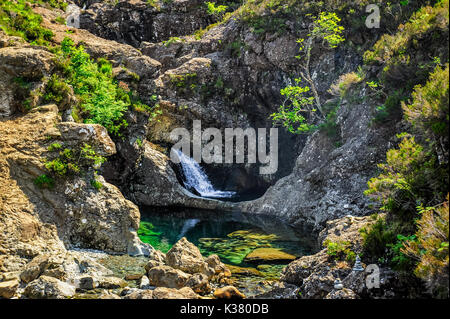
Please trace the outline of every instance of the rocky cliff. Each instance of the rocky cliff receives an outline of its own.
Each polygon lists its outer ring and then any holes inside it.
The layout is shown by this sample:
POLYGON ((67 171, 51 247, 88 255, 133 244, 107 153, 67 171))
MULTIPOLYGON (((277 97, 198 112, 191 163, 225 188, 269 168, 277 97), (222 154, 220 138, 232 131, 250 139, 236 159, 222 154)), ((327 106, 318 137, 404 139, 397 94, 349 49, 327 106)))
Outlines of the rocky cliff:
MULTIPOLYGON (((338 12, 344 19, 346 43, 334 49, 319 47, 311 51, 310 69, 319 99, 336 112, 330 112, 331 125, 307 135, 293 135, 280 128, 278 172, 268 175, 259 174, 260 164, 205 164, 204 168, 218 188, 263 196, 237 204, 205 199, 192 194, 181 185, 177 166, 170 163, 168 156, 173 142, 169 133, 175 128, 185 128, 192 133, 193 120, 201 120, 203 128, 216 127, 223 133, 226 128, 269 128, 273 124, 270 116, 282 102, 281 89, 292 83, 300 71, 297 38, 309 36, 312 16, 323 10, 324 2, 301 3, 292 0, 289 5, 264 1, 243 1, 219 15, 208 12, 199 0, 149 1, 77 1, 66 1, 70 6, 32 1, 16 12, 3 5, 0 14, 13 22, 26 11, 26 20, 35 17, 39 28, 24 31, 19 28, 29 25, 13 23, 0 32, 0 253, 0 291, 7 299, 17 293, 32 298, 74 296, 75 288, 91 290, 95 287, 125 287, 119 279, 104 279, 111 275, 88 254, 77 252, 75 248, 96 249, 112 254, 144 255, 152 257, 140 286, 147 287, 146 279, 163 289, 150 293, 139 291, 122 293, 137 298, 157 297, 197 297, 206 290, 213 275, 211 264, 218 266, 217 275, 227 270, 214 258, 204 260, 196 249, 183 240, 181 251, 165 256, 140 241, 137 235, 140 219, 138 205, 172 206, 241 211, 251 214, 271 215, 285 220, 294 226, 309 224, 321 232, 321 252, 292 262, 284 271, 283 282, 300 287, 303 298, 340 298, 406 296, 401 289, 389 294, 396 275, 386 268, 387 288, 376 293, 360 289, 362 279, 351 272, 349 260, 345 264, 331 260, 326 247, 328 241, 351 241, 353 254, 362 252, 358 229, 373 223, 367 215, 372 211, 364 192, 368 180, 377 174, 377 163, 383 162, 387 150, 396 142, 395 135, 406 128, 397 113, 383 123, 374 121, 382 99, 375 83, 369 84, 364 80, 386 77, 394 90, 406 75, 418 78, 404 85, 410 90, 424 78, 415 68, 394 68, 385 76, 386 60, 361 67, 364 51, 371 48, 384 33, 395 29, 404 30, 403 24, 423 3, 386 5, 383 12, 393 16, 378 29, 368 29, 361 21, 362 4, 325 1, 328 10, 338 12), (71 68, 81 62, 64 60, 65 38, 86 55, 101 79, 107 73, 120 93, 112 100, 129 104, 127 109, 120 112, 120 130, 109 130, 93 121, 89 111, 80 107, 88 98, 70 79, 71 68), (346 282, 347 290, 333 291, 333 281, 339 277, 346 282), (341 75, 359 73, 356 83, 343 83, 341 75), (199 265, 200 269, 186 270, 184 259, 199 265), (176 290, 188 283, 190 288, 184 291, 176 290), (42 291, 51 291, 47 297, 42 291)), ((421 69, 430 68, 422 60, 428 39, 416 36, 412 58, 421 69)), ((439 46, 428 45, 435 61, 448 59, 448 50, 439 56, 439 46)), ((448 15, 434 36, 448 37, 448 15)), ((240 292, 228 287, 216 295, 241 296, 240 292)), ((392 91, 396 105, 406 99, 402 92, 392 91)), ((279 290, 298 293, 297 287, 287 286, 279 290)), ((100 90, 92 80, 87 90, 100 90)), ((105 298, 119 296, 108 293, 105 298)))

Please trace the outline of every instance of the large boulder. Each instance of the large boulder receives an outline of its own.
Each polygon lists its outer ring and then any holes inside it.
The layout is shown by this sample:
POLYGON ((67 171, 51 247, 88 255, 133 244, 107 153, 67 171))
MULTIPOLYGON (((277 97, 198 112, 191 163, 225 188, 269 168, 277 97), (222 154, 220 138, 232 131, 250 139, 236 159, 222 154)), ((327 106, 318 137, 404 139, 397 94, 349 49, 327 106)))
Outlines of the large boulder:
POLYGON ((191 243, 184 237, 183 237, 167 252, 166 257, 166 264, 174 268, 179 269, 189 274, 200 273, 208 275, 210 277, 215 274, 214 268, 209 267, 208 263, 204 259, 199 250, 195 245, 191 243))
MULTIPOLYGON (((43 83, 42 79, 50 74, 53 69, 55 64, 53 58, 53 54, 39 47, 27 46, 17 46, 0 48, 0 118, 9 117, 22 107, 17 96, 21 95, 29 95, 33 91, 39 92, 43 83)), ((39 98, 37 93, 30 101, 30 105, 35 105, 39 98)), ((11 38, 0 32, 0 39, 7 40, 11 38)), ((25 96, 24 99, 29 97, 25 96)))
POLYGON ((64 299, 68 297, 72 297, 75 293, 75 287, 71 285, 61 281, 55 278, 46 276, 42 276, 37 279, 29 283, 26 287, 24 291, 25 296, 31 299, 64 299))
POLYGON ((191 276, 180 270, 164 265, 160 266, 157 266, 150 269, 147 274, 151 285, 159 287, 176 288, 178 289, 185 286, 187 281, 191 276))
POLYGON ((17 280, 12 280, 8 281, 0 282, 0 297, 8 299, 13 297, 15 294, 19 285, 19 280, 15 279, 17 280))

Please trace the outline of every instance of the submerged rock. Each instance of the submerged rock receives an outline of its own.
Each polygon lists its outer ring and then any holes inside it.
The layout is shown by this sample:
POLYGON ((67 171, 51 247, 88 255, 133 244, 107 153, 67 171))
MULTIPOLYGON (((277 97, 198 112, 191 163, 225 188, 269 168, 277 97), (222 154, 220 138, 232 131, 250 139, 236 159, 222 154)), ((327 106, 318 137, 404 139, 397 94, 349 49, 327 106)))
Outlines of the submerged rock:
POLYGON ((98 285, 99 288, 110 289, 124 288, 125 287, 128 285, 127 282, 120 278, 114 277, 110 276, 112 277, 105 277, 99 278, 98 285))
POLYGON ((250 253, 245 257, 244 261, 250 262, 261 263, 265 263, 269 262, 278 263, 295 260, 297 258, 290 254, 284 252, 279 249, 275 248, 257 248, 250 253))
POLYGON ((153 291, 151 290, 136 290, 125 296, 124 299, 153 299, 153 291))

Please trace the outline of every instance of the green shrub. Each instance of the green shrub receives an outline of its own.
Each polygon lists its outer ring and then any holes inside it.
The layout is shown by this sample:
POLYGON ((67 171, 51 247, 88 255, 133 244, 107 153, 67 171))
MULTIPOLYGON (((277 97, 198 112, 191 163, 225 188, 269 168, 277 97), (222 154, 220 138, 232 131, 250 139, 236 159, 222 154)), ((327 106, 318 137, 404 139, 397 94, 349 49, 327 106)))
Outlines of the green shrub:
POLYGON ((447 136, 449 131, 449 109, 448 105, 449 99, 449 64, 446 63, 445 70, 438 65, 424 86, 419 85, 415 87, 412 97, 412 101, 410 104, 402 103, 402 107, 405 115, 406 120, 410 122, 415 128, 430 135, 442 136, 443 137, 447 136))
POLYGON ((206 9, 208 14, 213 15, 217 17, 222 17, 225 12, 227 11, 228 7, 229 6, 223 5, 217 5, 216 7, 216 3, 207 1, 206 3, 205 1, 206 9))
POLYGON ((54 151, 58 150, 62 148, 62 145, 60 143, 54 142, 56 143, 52 143, 48 148, 49 151, 54 151))
POLYGON ((367 228, 361 228, 360 232, 363 239, 363 253, 365 257, 377 261, 377 259, 384 258, 386 257, 387 249, 386 251, 387 245, 391 244, 395 242, 396 235, 394 231, 388 227, 385 218, 378 217, 376 221, 372 225, 367 228))
POLYGON ((53 33, 48 29, 41 26, 43 20, 41 16, 33 12, 30 5, 30 1, 21 0, 11 1, 0 0, 0 28, 9 35, 20 36, 28 42, 39 45, 48 45, 53 37, 53 33))
POLYGON ((70 87, 61 77, 54 73, 50 78, 46 85, 46 90, 44 94, 44 102, 53 102, 59 105, 70 95, 72 91, 70 87))
POLYGON ((418 262, 414 272, 418 277, 424 279, 430 291, 436 296, 442 298, 448 298, 449 294, 449 217, 448 194, 446 201, 433 207, 420 208, 421 218, 417 221, 418 227, 414 240, 406 240, 402 248, 402 253, 406 254, 418 262))
POLYGON ((69 84, 72 88, 79 101, 79 105, 74 106, 72 114, 75 120, 87 123, 93 123, 102 125, 114 136, 121 137, 122 131, 128 124, 125 119, 125 113, 131 109, 152 109, 141 102, 138 96, 128 88, 127 84, 123 82, 118 83, 113 79, 112 66, 108 60, 101 58, 94 62, 84 50, 83 46, 76 47, 71 39, 66 37, 62 42, 60 48, 54 49, 58 63, 59 70, 59 74, 53 74, 48 84, 45 99, 49 101, 54 101, 57 103, 63 100, 70 91, 69 84))

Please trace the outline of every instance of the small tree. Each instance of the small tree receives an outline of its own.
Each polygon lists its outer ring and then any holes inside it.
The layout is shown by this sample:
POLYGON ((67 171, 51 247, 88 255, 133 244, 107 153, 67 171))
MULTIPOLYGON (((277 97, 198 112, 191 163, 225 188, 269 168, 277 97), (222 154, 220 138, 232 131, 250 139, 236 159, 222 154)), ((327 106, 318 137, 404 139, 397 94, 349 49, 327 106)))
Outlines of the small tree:
POLYGON ((304 133, 310 131, 320 121, 324 120, 326 116, 323 110, 317 90, 316 86, 311 76, 310 70, 311 52, 317 42, 321 41, 321 45, 330 48, 336 48, 339 44, 345 40, 342 35, 344 28, 338 24, 342 20, 334 13, 321 12, 313 21, 310 25, 310 31, 307 39, 300 38, 296 41, 300 45, 299 50, 299 55, 295 57, 300 60, 300 78, 295 78, 296 86, 288 86, 279 92, 286 97, 278 112, 271 115, 272 120, 277 124, 281 123, 285 127, 292 133, 304 133), (302 79, 308 84, 303 87, 298 86, 302 79), (312 91, 312 97, 307 97, 308 91, 312 91))

